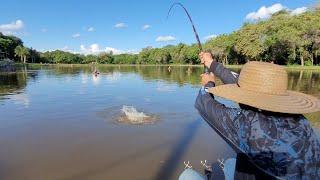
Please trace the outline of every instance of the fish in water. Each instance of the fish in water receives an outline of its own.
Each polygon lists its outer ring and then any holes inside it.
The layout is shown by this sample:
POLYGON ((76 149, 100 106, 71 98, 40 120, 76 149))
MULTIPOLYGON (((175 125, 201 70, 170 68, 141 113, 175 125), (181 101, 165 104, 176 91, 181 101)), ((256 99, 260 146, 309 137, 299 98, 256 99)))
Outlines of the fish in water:
POLYGON ((147 113, 140 111, 138 111, 135 107, 131 106, 123 105, 121 106, 116 106, 110 107, 101 111, 97 113, 97 115, 106 120, 110 120, 114 122, 125 124, 137 125, 152 124, 157 121, 160 120, 160 115, 156 114, 147 113))
POLYGON ((152 123, 157 120, 156 116, 150 115, 145 114, 144 112, 140 112, 135 108, 132 106, 128 106, 124 105, 121 110, 122 113, 119 119, 117 120, 120 122, 131 124, 147 124, 152 123))

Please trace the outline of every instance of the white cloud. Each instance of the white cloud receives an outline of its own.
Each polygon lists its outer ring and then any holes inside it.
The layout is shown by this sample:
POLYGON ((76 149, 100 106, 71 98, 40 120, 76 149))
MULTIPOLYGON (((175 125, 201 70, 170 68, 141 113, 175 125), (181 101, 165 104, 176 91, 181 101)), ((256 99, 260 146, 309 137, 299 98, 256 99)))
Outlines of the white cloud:
POLYGON ((91 32, 95 30, 93 27, 90 27, 86 30, 90 32, 91 32))
POLYGON ((111 47, 100 48, 99 44, 95 43, 88 46, 88 47, 82 44, 81 46, 80 44, 80 52, 78 53, 87 54, 98 54, 103 52, 110 53, 112 51, 113 54, 125 54, 123 53, 132 54, 136 54, 140 51, 134 50, 122 50, 111 47))
POLYGON ((152 27, 150 26, 152 25, 146 24, 143 26, 142 25, 142 30, 146 30, 152 27))
POLYGON ((122 50, 110 47, 106 47, 105 49, 105 53, 106 52, 110 53, 112 50, 112 53, 117 55, 118 54, 137 54, 141 51, 135 49, 127 50, 122 50))
POLYGON ((77 54, 80 52, 77 52, 70 48, 70 47, 66 45, 61 48, 55 48, 49 49, 45 49, 41 48, 43 49, 38 49, 38 51, 43 52, 50 52, 58 50, 72 53, 77 54))
POLYGON ((130 50, 125 51, 125 53, 130 54, 139 54, 141 51, 142 50, 132 49, 130 50))
POLYGON ((277 3, 270 6, 268 7, 264 6, 260 7, 258 11, 254 12, 252 12, 246 15, 246 19, 251 20, 255 20, 266 19, 270 17, 271 17, 271 15, 282 10, 287 9, 284 6, 279 3, 277 3))
POLYGON ((124 23, 118 23, 114 25, 114 28, 126 28, 128 26, 124 23))
POLYGON ((0 32, 4 33, 5 34, 13 34, 17 32, 18 31, 22 30, 24 28, 24 24, 22 20, 17 20, 14 22, 12 22, 8 24, 0 24, 0 32))
POLYGON ((62 47, 64 48, 58 49, 66 52, 68 52, 76 54, 78 53, 73 50, 68 47, 70 46, 65 45, 67 46, 62 47))
POLYGON ((306 7, 299 7, 301 8, 297 8, 291 11, 290 14, 291 15, 298 15, 303 13, 307 11, 308 8, 306 7))
POLYGON ((62 50, 66 50, 70 48, 68 46, 64 46, 62 49, 62 50))
POLYGON ((80 46, 81 53, 88 54, 97 54, 101 52, 102 52, 102 51, 97 43, 93 43, 95 44, 92 44, 88 47, 87 47, 84 45, 83 44, 81 45, 80 46))
POLYGON ((106 47, 105 50, 105 51, 109 53, 112 52, 114 54, 118 54, 125 53, 123 51, 115 48, 110 47, 106 47))
POLYGON ((272 14, 276 13, 282 10, 286 10, 286 11, 290 12, 290 15, 298 15, 303 13, 307 11, 309 9, 306 7, 300 7, 292 10, 284 6, 279 3, 277 3, 270 6, 268 7, 264 6, 260 7, 258 11, 254 12, 252 12, 246 15, 246 19, 255 21, 256 20, 267 19, 272 16, 272 14))
POLYGON ((209 40, 217 37, 217 35, 216 34, 212 34, 204 37, 205 40, 209 40))
POLYGON ((168 35, 166 36, 160 36, 156 38, 156 42, 165 42, 172 41, 176 40, 176 38, 172 36, 168 35))
POLYGON ((42 32, 47 32, 47 29, 46 28, 42 28, 41 31, 42 32))
POLYGON ((80 33, 76 33, 71 36, 74 38, 79 38, 81 36, 80 33))

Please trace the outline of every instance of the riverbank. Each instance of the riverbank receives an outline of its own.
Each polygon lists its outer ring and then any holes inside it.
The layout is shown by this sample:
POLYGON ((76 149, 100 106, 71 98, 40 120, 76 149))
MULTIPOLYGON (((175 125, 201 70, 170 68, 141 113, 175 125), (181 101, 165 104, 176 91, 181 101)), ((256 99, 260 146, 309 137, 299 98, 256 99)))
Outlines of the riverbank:
MULTIPOLYGON (((88 67, 94 66, 98 66, 96 67, 103 66, 171 66, 178 67, 176 66, 185 67, 203 67, 203 65, 199 65, 183 64, 50 64, 32 63, 27 63, 26 65, 34 67, 41 66, 54 66, 73 67, 79 67, 90 66, 88 67)), ((283 67, 287 68, 285 69, 300 70, 319 70, 320 72, 320 66, 309 66, 291 65, 284 65, 283 67)), ((226 65, 226 67, 234 69, 242 68, 243 65, 226 65)), ((25 64, 20 63, 16 63, 16 66, 22 66, 25 64)))
POLYGON ((11 72, 15 71, 15 65, 14 61, 13 61, 9 59, 3 59, 5 60, 0 60, 0 72, 11 72))

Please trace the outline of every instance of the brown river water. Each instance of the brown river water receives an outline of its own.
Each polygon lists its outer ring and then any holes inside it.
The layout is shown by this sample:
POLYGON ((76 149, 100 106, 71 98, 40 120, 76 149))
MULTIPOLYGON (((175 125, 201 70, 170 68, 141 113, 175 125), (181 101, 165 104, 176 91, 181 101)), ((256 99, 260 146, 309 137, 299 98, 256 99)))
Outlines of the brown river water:
MULTIPOLYGON (((18 73, 0 73, 0 179, 28 179, 32 180, 53 179, 176 179, 184 168, 183 161, 189 161, 196 170, 202 171, 201 160, 207 160, 214 163, 218 158, 223 159, 236 156, 232 150, 199 116, 193 105, 200 86, 199 81, 199 76, 203 71, 201 67, 174 66, 169 73, 167 66, 100 66, 96 68, 101 72, 98 76, 93 76, 94 67, 69 65, 63 66, 43 66, 18 67, 18 73)), ((306 70, 288 70, 289 76, 289 89, 300 91, 320 98, 320 71, 306 70)), ((306 114, 315 129, 319 133, 320 125, 320 113, 306 114)), ((224 103, 232 105, 232 102, 220 99, 224 103)))

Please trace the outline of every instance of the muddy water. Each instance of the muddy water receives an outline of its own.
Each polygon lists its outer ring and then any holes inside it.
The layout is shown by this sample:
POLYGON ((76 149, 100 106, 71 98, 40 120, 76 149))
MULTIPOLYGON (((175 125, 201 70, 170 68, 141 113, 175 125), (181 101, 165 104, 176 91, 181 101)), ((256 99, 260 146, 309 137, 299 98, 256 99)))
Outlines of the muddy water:
MULTIPOLYGON (((97 67, 101 73, 98 77, 92 75, 93 67, 87 66, 31 66, 21 68, 18 73, 6 74, 0 74, 0 179, 170 179, 176 179, 184 167, 183 161, 190 161, 194 169, 201 170, 200 160, 207 160, 213 162, 218 158, 227 158, 235 155, 228 146, 199 116, 193 106, 195 98, 199 88, 199 75, 203 70, 199 67, 172 67, 169 73, 167 67, 147 66, 105 66, 97 67), (152 123, 140 123, 136 124, 119 122, 119 117, 124 118, 123 106, 132 107, 143 117, 154 117, 152 123)), ((320 97, 320 71, 289 71, 289 88, 300 91, 320 97)), ((320 117, 319 113, 308 115, 316 131, 320 126, 318 122, 320 117)), ((221 99, 227 104, 231 103, 221 99)))

